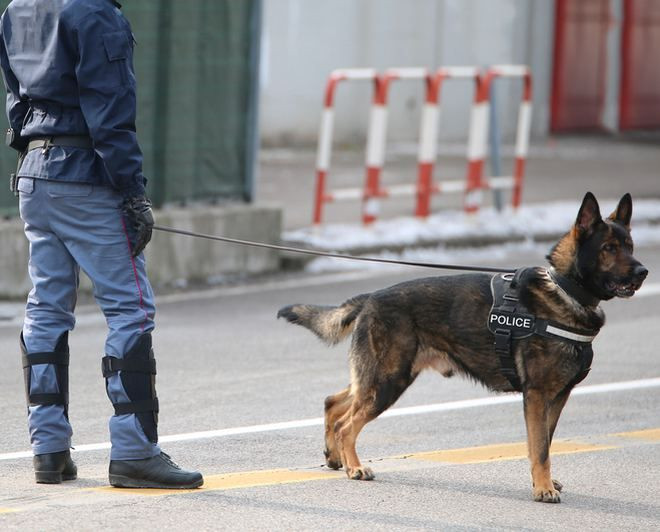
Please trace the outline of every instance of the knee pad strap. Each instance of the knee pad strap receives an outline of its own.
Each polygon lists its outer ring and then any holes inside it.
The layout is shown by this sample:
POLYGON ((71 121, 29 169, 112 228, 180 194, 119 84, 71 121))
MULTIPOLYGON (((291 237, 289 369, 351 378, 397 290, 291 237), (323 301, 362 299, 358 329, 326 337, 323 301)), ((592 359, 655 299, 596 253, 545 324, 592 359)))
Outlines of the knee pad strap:
POLYGON ((29 406, 46 405, 60 405, 64 407, 65 413, 68 417, 69 390, 68 381, 69 352, 68 341, 68 331, 63 333, 58 340, 54 351, 48 352, 40 352, 28 353, 21 333, 20 341, 27 402, 29 406), (59 392, 55 393, 30 393, 32 376, 31 369, 33 365, 51 364, 55 366, 55 371, 59 392))
POLYGON ((130 402, 113 403, 115 415, 132 414, 136 415, 147 438, 152 442, 157 443, 157 426, 159 406, 155 388, 156 363, 152 347, 152 342, 150 332, 140 336, 133 347, 120 358, 105 355, 102 360, 102 368, 103 376, 107 379, 113 375, 118 374, 125 391, 129 398, 130 402))

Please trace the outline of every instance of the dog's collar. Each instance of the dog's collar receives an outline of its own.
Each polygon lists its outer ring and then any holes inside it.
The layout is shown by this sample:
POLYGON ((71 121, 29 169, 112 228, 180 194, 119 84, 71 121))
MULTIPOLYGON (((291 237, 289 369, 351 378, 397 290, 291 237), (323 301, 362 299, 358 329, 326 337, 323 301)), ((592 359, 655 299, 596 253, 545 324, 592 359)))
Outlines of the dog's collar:
POLYGON ((581 305, 594 307, 598 305, 600 301, 600 299, 594 296, 583 287, 573 280, 568 277, 558 273, 554 268, 550 268, 548 271, 551 278, 559 287, 571 297, 578 301, 581 305))

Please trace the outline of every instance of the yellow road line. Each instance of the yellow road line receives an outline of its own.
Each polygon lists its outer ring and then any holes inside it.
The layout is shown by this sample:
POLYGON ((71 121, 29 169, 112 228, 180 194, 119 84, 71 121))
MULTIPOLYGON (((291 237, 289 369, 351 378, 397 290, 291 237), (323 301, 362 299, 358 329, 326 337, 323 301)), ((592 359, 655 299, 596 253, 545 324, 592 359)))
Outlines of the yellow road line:
POLYGON ((650 429, 644 430, 619 433, 614 434, 614 436, 618 436, 630 438, 639 439, 650 441, 660 441, 660 427, 655 429, 650 429))
MULTIPOLYGON (((523 459, 528 457, 526 441, 517 443, 499 444, 457 449, 426 452, 407 455, 407 458, 437 462, 443 462, 461 464, 467 464, 497 461, 523 459)), ((611 445, 605 445, 589 444, 571 441, 554 441, 551 448, 551 455, 555 455, 597 451, 616 448, 611 445)))
POLYGON ((0 508, 0 514, 4 514, 17 512, 21 510, 18 509, 8 508, 0 508))
MULTIPOLYGON (((344 471, 275 469, 239 472, 205 476, 205 482, 202 488, 189 490, 145 489, 120 489, 107 486, 87 489, 84 491, 102 492, 116 494, 151 496, 173 495, 209 491, 226 490, 323 480, 331 480, 345 477, 344 471)), ((472 464, 508 460, 524 459, 528 456, 526 442, 500 444, 426 452, 386 458, 383 460, 393 460, 403 458, 453 464, 472 464)), ((586 443, 567 440, 556 440, 551 447, 551 455, 558 455, 607 450, 619 448, 620 446, 608 444, 586 443)), ((607 436, 621 436, 656 441, 660 440, 660 428, 615 434, 607 436)))
POLYGON ((195 493, 206 491, 224 490, 294 483, 318 480, 328 480, 345 477, 344 472, 328 471, 306 471, 282 469, 266 470, 231 473, 217 475, 205 476, 203 487, 197 489, 185 490, 153 489, 119 489, 108 486, 97 488, 91 488, 91 491, 102 491, 123 494, 153 496, 171 495, 182 493, 195 493))

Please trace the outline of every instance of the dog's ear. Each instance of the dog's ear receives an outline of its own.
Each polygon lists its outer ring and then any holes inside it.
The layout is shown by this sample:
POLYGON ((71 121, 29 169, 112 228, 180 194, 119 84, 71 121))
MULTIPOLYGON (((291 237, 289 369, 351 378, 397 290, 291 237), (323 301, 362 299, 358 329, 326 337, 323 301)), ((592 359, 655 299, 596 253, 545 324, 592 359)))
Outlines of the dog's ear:
POLYGON ((582 204, 579 210, 575 224, 576 228, 580 234, 584 234, 590 231, 596 224, 602 220, 598 203, 595 197, 591 192, 587 192, 584 197, 582 204))
POLYGON ((632 199, 630 194, 626 193, 621 199, 617 207, 613 213, 609 216, 609 220, 619 223, 623 225, 627 228, 629 228, 632 215, 632 199))

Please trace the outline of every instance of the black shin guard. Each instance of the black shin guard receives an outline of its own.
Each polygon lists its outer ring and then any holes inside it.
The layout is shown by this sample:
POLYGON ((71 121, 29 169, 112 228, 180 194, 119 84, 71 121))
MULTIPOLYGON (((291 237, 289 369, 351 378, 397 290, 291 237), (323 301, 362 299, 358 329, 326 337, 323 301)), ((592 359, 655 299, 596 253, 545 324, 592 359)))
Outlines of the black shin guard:
POLYGON ((59 337, 54 350, 50 352, 40 352, 28 353, 22 333, 20 337, 20 346, 22 354, 22 364, 24 372, 24 377, 27 402, 28 406, 47 405, 60 405, 64 407, 64 413, 68 420, 69 386, 68 372, 69 360, 68 331, 64 331, 59 337), (31 384, 32 366, 42 364, 50 364, 54 365, 57 383, 59 392, 54 393, 30 393, 31 384))
POLYGON ((128 403, 113 403, 116 415, 128 414, 132 413, 136 415, 147 438, 153 443, 157 443, 158 400, 156 396, 155 387, 156 364, 152 347, 151 333, 145 333, 139 337, 133 347, 120 358, 108 356, 103 357, 102 362, 103 376, 107 379, 118 372, 124 389, 130 400, 128 403))

